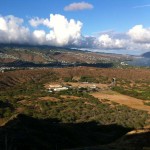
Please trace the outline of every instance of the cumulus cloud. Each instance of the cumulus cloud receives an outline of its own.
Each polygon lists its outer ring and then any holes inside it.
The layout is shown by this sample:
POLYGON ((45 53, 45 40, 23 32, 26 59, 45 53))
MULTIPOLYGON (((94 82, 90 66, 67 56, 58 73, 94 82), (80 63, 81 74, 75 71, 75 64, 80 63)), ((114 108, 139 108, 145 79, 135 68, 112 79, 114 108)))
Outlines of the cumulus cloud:
POLYGON ((149 50, 150 48, 150 28, 144 28, 143 25, 135 25, 135 26, 128 30, 127 32, 123 33, 118 33, 111 31, 106 33, 103 33, 95 40, 94 45, 98 47, 96 48, 103 49, 118 49, 135 50, 149 50))
POLYGON ((25 27, 21 24, 23 24, 23 19, 18 18, 11 15, 4 17, 0 16, 0 42, 3 43, 27 43, 30 37, 30 33, 29 29, 25 27))
POLYGON ((141 25, 137 25, 128 30, 127 32, 123 33, 119 33, 112 31, 102 32, 96 36, 85 36, 81 34, 82 25, 84 25, 79 21, 77 21, 73 19, 68 20, 65 16, 58 14, 51 14, 49 18, 40 18, 36 17, 29 20, 30 25, 33 27, 32 30, 24 25, 24 20, 21 18, 16 17, 11 15, 7 16, 0 16, 0 43, 14 43, 25 44, 42 45, 65 46, 81 48, 91 48, 103 50, 108 50, 112 49, 117 50, 121 49, 128 50, 149 50, 150 48, 150 28, 146 28, 141 25), (49 30, 40 30, 39 27, 41 25, 47 28, 49 30))
POLYGON ((73 19, 68 20, 63 16, 59 14, 54 14, 56 15, 51 14, 49 19, 40 19, 38 18, 32 19, 29 21, 30 25, 34 26, 34 27, 39 25, 43 25, 49 28, 50 29, 49 33, 45 34, 46 41, 48 44, 48 42, 53 45, 61 46, 70 44, 77 43, 78 41, 81 37, 81 33, 82 23, 80 21, 76 21, 73 19))
POLYGON ((146 43, 150 43, 150 28, 145 28, 141 25, 137 25, 135 26, 128 31, 128 33, 127 33, 134 42, 146 43))
POLYGON ((33 39, 34 43, 42 45, 43 44, 47 44, 45 43, 46 39, 46 34, 44 30, 35 30, 33 33, 33 39))
MULTIPOLYGON (((34 17, 36 18, 33 18, 29 20, 29 24, 33 27, 36 27, 40 25, 44 25, 48 27, 50 27, 50 22, 49 18, 43 19, 45 18, 34 17)), ((50 16, 53 15, 52 13, 50 16)))
POLYGON ((74 19, 66 20, 68 19, 63 16, 58 14, 54 15, 52 14, 51 13, 50 18, 43 19, 45 18, 39 18, 37 17, 30 20, 29 21, 30 25, 34 27, 38 27, 39 25, 43 25, 47 27, 49 29, 49 33, 43 30, 34 30, 33 32, 23 25, 24 21, 23 19, 13 16, 12 15, 3 17, 4 16, 0 16, 0 43, 14 43, 39 44, 61 46, 69 45, 73 44, 77 44, 81 37, 81 33, 82 23, 79 21, 75 21, 74 19))
POLYGON ((29 21, 30 25, 34 27, 36 27, 43 23, 44 21, 44 19, 40 19, 37 17, 35 18, 34 18, 30 20, 29 21))
POLYGON ((73 11, 82 10, 89 9, 93 9, 94 7, 92 4, 84 2, 80 2, 78 3, 74 3, 70 4, 63 9, 66 11, 73 11))
POLYGON ((7 31, 7 25, 6 20, 2 17, 0 17, 0 30, 3 31, 7 31))
POLYGON ((104 49, 122 49, 126 47, 126 41, 122 39, 115 39, 111 38, 108 34, 104 34, 100 36, 99 35, 97 42, 97 43, 99 46, 100 47, 104 49))

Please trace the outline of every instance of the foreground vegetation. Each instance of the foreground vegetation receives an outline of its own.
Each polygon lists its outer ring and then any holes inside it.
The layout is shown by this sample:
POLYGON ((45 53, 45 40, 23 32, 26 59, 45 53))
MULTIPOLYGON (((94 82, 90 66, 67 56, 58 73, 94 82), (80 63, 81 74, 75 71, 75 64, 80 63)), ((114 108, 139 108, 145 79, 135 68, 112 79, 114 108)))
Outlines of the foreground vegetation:
MULTIPOLYGON (((141 111, 132 109, 127 107, 116 104, 110 104, 102 102, 88 94, 87 92, 82 92, 75 89, 71 89, 67 91, 52 93, 47 92, 44 86, 45 83, 50 82, 59 81, 63 79, 64 81, 79 82, 89 82, 109 84, 111 83, 111 79, 109 75, 105 76, 104 77, 102 72, 101 75, 95 77, 92 75, 82 75, 78 78, 74 78, 78 72, 76 69, 74 73, 69 70, 67 76, 63 73, 59 74, 54 70, 46 70, 43 72, 39 70, 33 70, 33 74, 29 72, 25 83, 20 83, 25 80, 23 76, 19 77, 18 74, 14 79, 9 82, 10 78, 5 76, 9 83, 5 84, 11 86, 10 83, 17 83, 11 88, 7 88, 7 90, 0 90, 0 100, 1 104, 0 111, 1 118, 10 118, 13 114, 22 113, 38 118, 57 118, 63 122, 82 122, 95 121, 101 124, 116 124, 131 128, 138 128, 142 127, 146 124, 146 120, 148 120, 148 116, 146 112, 141 111), (66 96, 70 95, 77 97, 75 100, 66 96), (42 100, 43 97, 51 97, 51 99, 46 100, 42 100), (66 97, 62 97, 63 94, 66 97)), ((121 93, 129 95, 135 97, 143 99, 150 99, 149 86, 149 79, 146 81, 128 80, 124 78, 122 73, 122 79, 117 78, 117 85, 112 89, 121 93)), ((4 82, 3 80, 2 84, 3 86, 4 82)), ((20 73, 23 74, 23 72, 20 73)))
POLYGON ((71 89, 67 91, 65 91, 54 93, 49 93, 43 88, 41 84, 27 83, 26 85, 24 84, 22 88, 17 89, 17 88, 6 91, 1 92, 1 97, 0 95, 1 103, 1 118, 9 117, 17 113, 23 113, 36 118, 56 118, 60 120, 65 123, 71 123, 84 122, 95 121, 101 124, 116 124, 131 128, 140 128, 144 126, 149 116, 146 112, 132 109, 125 106, 114 103, 109 104, 104 102, 101 102, 97 99, 87 93, 83 93, 75 89, 71 89), (43 97, 51 98, 52 99, 42 100, 43 97), (75 99, 71 97, 68 96, 75 96, 75 99), (65 98, 61 97, 65 94, 65 98))
POLYGON ((117 82, 117 86, 113 87, 113 91, 114 90, 120 93, 130 96, 141 99, 146 100, 150 100, 150 81, 135 81, 135 82, 128 80, 118 80, 117 82))
MULTIPOLYGON (((3 83, 1 80, 0 103, 0 124, 5 126, 0 128, 0 145, 2 145, 2 150, 6 147, 6 142, 10 146, 9 149, 24 149, 20 146, 23 144, 25 149, 33 148, 30 149, 58 149, 105 144, 112 142, 120 137, 132 129, 139 129, 149 125, 150 116, 147 112, 134 109, 104 99, 100 100, 95 98, 85 91, 80 91, 75 88, 65 91, 49 93, 44 87, 45 83, 52 82, 69 82, 85 82, 110 84, 113 77, 102 70, 100 75, 99 70, 92 74, 88 69, 88 73, 84 72, 83 68, 79 73, 76 67, 73 73, 68 70, 59 71, 62 69, 54 70, 56 69, 41 71, 37 70, 29 71, 28 73, 20 71, 21 75, 17 74, 15 76, 15 72, 5 73, 5 76, 0 75, 3 79, 3 83), (6 141, 7 136, 7 142, 6 141)), ((120 79, 121 74, 119 74, 117 80, 117 85, 113 89, 121 93, 144 99, 149 99, 149 79, 143 81, 131 80, 126 79, 123 75, 120 79), (143 93, 138 95, 131 91, 131 89, 136 92, 143 93)))

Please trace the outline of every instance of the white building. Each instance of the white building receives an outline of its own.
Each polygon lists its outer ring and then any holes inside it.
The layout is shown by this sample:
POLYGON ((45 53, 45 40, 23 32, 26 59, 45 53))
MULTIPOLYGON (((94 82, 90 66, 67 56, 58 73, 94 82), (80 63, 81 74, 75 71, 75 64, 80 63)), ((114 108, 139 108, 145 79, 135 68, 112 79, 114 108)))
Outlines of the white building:
POLYGON ((54 88, 53 90, 56 91, 61 91, 68 90, 68 88, 66 87, 62 87, 58 88, 54 88))
POLYGON ((63 88, 63 86, 59 84, 54 84, 56 85, 49 85, 49 89, 48 87, 49 91, 50 92, 54 91, 57 92, 67 90, 70 88, 64 86, 63 88))

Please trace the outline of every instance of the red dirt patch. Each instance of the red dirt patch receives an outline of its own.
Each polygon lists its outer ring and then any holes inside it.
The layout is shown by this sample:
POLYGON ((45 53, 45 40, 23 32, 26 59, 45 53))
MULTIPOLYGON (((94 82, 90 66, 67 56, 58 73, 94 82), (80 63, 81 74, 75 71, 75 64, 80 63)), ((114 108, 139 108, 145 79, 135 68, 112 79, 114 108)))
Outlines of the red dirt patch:
POLYGON ((76 100, 80 99, 80 97, 74 96, 62 95, 59 97, 67 99, 76 100))
POLYGON ((54 97, 50 97, 46 96, 48 97, 43 97, 37 98, 39 99, 35 101, 50 101, 55 102, 60 100, 54 97))

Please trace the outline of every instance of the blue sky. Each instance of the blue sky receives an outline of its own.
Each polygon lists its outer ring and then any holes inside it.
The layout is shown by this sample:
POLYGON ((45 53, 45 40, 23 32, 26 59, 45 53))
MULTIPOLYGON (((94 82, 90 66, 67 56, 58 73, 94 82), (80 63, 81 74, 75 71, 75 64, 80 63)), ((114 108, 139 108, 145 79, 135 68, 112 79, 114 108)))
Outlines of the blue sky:
MULTIPOLYGON (((84 0, 85 3, 87 3, 93 6, 92 8, 88 9, 72 11, 65 11, 64 8, 69 5, 75 3, 79 3, 84 2, 81 0, 53 0, 55 1, 49 0, 9 0, 0 0, 0 15, 7 20, 5 17, 9 15, 23 19, 24 21, 21 25, 27 28, 31 31, 38 30, 44 30, 44 32, 37 32, 43 35, 51 29, 51 27, 47 28, 48 25, 42 24, 44 23, 39 23, 38 26, 34 27, 29 24, 29 20, 30 20, 36 17, 45 19, 48 18, 50 14, 58 14, 64 16, 67 20, 74 19, 75 22, 79 20, 82 24, 81 31, 81 35, 85 37, 85 41, 87 36, 95 37, 96 38, 103 33, 105 33, 105 36, 103 36, 99 39, 104 43, 100 48, 111 49, 110 42, 108 48, 106 47, 104 42, 107 41, 111 42, 109 38, 116 40, 111 38, 121 35, 121 41, 126 35, 130 29, 134 29, 129 36, 132 40, 132 47, 128 47, 127 49, 136 49, 135 45, 138 40, 141 44, 145 43, 149 44, 150 39, 146 39, 145 38, 146 42, 136 38, 133 34, 135 34, 135 29, 139 37, 139 33, 142 39, 145 30, 149 35, 150 19, 149 15, 150 13, 150 0, 84 0), (138 25, 142 25, 142 27, 133 28, 138 25), (144 29, 143 33, 141 33, 143 30, 144 29), (124 34, 123 36, 120 34, 124 34)), ((126 47, 116 47, 116 49, 126 49, 126 47)), ((150 46, 146 45, 147 50, 150 46)), ((141 48, 143 48, 144 47, 142 44, 141 48)), ((112 46, 113 50, 115 47, 112 46)), ((82 43, 84 42, 79 42, 82 43)))
POLYGON ((64 7, 69 4, 75 2, 82 2, 79 0, 53 0, 55 1, 49 0, 15 0, 1 0, 0 3, 0 14, 3 15, 10 15, 10 14, 21 18, 28 19, 25 17, 34 17, 36 16, 44 18, 48 17, 50 13, 57 14, 61 14, 65 16, 69 19, 74 18, 72 19, 79 20, 84 23, 84 27, 82 30, 83 34, 91 35, 98 32, 108 30, 115 30, 119 32, 123 32, 127 30, 133 26, 137 24, 142 24, 146 27, 150 27, 150 18, 148 14, 150 14, 150 7, 140 8, 135 8, 133 7, 138 6, 150 4, 150 0, 86 0, 86 2, 90 3, 95 7, 91 10, 87 10, 79 11, 68 12, 64 11, 64 7))

